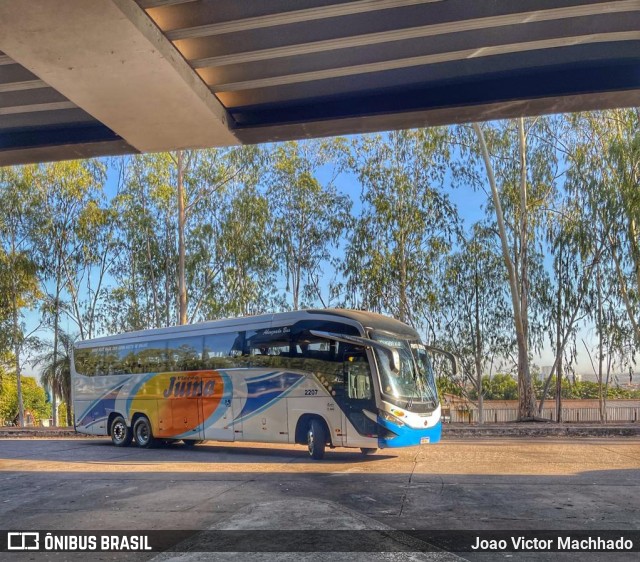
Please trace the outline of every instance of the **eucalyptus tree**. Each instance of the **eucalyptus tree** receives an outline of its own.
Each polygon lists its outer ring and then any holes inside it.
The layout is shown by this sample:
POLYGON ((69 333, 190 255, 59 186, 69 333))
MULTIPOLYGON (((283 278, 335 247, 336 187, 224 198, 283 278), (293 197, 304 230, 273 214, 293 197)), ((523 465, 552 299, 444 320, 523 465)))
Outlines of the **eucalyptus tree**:
POLYGON ((215 242, 215 249, 221 268, 220 281, 214 295, 210 293, 204 309, 211 316, 230 316, 256 314, 280 308, 276 292, 276 277, 278 263, 273 251, 275 243, 275 237, 270 228, 271 222, 269 200, 253 186, 242 186, 232 193, 221 203, 219 227, 215 242))
MULTIPOLYGON (((483 184, 489 183, 492 206, 497 224, 503 259, 508 275, 518 353, 519 420, 533 420, 536 415, 536 403, 532 377, 530 370, 530 354, 532 347, 541 344, 542 325, 539 316, 534 309, 542 304, 545 290, 545 274, 542 262, 542 252, 536 243, 543 220, 546 203, 553 192, 556 178, 558 158, 554 145, 543 140, 545 133, 533 134, 538 128, 546 129, 549 123, 542 118, 527 122, 522 118, 515 121, 498 123, 494 126, 473 125, 478 144, 467 143, 473 167, 478 156, 482 159, 486 174, 483 184), (538 279, 533 291, 531 286, 534 279, 538 279)), ((469 141, 469 136, 463 131, 461 136, 469 141)))
POLYGON ((37 216, 35 212, 33 183, 37 170, 34 166, 12 168, 0 168, 0 279, 2 284, 0 300, 2 309, 9 312, 10 320, 9 337, 13 354, 13 362, 15 370, 19 425, 24 426, 24 410, 22 390, 22 356, 26 339, 22 322, 22 311, 26 308, 33 308, 40 296, 38 285, 36 264, 32 257, 31 232, 37 216))
POLYGON ((271 152, 270 170, 267 194, 270 203, 275 240, 275 246, 286 281, 286 291, 291 294, 291 308, 296 310, 303 306, 308 306, 321 297, 319 283, 323 270, 331 257, 331 251, 336 249, 350 221, 351 199, 337 192, 335 181, 340 170, 338 155, 344 148, 345 139, 328 139, 320 141, 288 142, 274 146, 271 152), (324 167, 329 176, 324 183, 317 176, 324 167))
POLYGON ((460 242, 458 249, 447 257, 442 289, 442 304, 440 314, 442 321, 440 344, 450 348, 461 358, 464 373, 472 382, 478 402, 478 421, 483 424, 483 379, 492 369, 494 362, 509 352, 513 343, 512 332, 508 328, 511 318, 508 287, 506 283, 504 267, 494 232, 484 224, 476 223, 472 228, 470 236, 460 242))
MULTIPOLYGON (((75 286, 74 281, 66 278, 67 274, 73 269, 71 264, 85 242, 78 236, 80 218, 88 205, 100 198, 105 177, 105 164, 96 160, 60 162, 42 165, 37 168, 32 185, 34 192, 34 204, 37 209, 37 219, 34 223, 32 235, 42 292, 45 297, 43 312, 44 319, 53 325, 53 352, 55 360, 58 350, 61 315, 70 311, 65 298, 67 288, 75 286)), ((57 425, 56 399, 64 396, 55 390, 52 392, 53 412, 53 424, 57 425)))
POLYGON ((565 374, 577 360, 577 345, 576 340, 578 323, 590 314, 596 272, 607 253, 607 236, 594 226, 585 213, 583 203, 580 197, 561 195, 558 199, 554 209, 548 214, 547 239, 552 257, 550 301, 547 309, 549 336, 554 352, 554 362, 545 384, 537 411, 541 414, 549 387, 554 376, 556 383, 556 421, 562 421, 562 382, 565 374))
POLYGON ((118 217, 118 255, 114 275, 119 285, 111 291, 107 313, 112 319, 112 329, 136 329, 190 322, 220 314, 224 308, 222 300, 224 263, 218 241, 228 200, 244 186, 254 186, 258 183, 262 151, 254 146, 197 151, 184 151, 136 156, 123 164, 121 188, 114 201, 118 217))
POLYGON ((567 150, 571 155, 571 182, 569 187, 574 195, 582 198, 593 228, 606 234, 611 257, 615 270, 618 291, 636 339, 636 345, 640 344, 640 177, 640 111, 636 108, 579 114, 571 118, 572 130, 567 142, 567 150))
POLYGON ((112 202, 116 218, 115 253, 116 258, 112 272, 117 287, 111 289, 104 316, 109 320, 108 330, 120 331, 167 326, 175 322, 177 315, 177 295, 176 291, 177 267, 175 200, 175 190, 172 179, 173 161, 167 153, 134 156, 120 161, 118 168, 118 190, 112 202))
MULTIPOLYGON (((258 190, 258 185, 265 175, 265 150, 254 146, 245 146, 198 151, 191 163, 190 173, 185 175, 184 183, 186 240, 185 245, 185 268, 187 295, 186 318, 187 322, 230 313, 225 311, 245 309, 251 300, 247 286, 248 279, 244 278, 240 270, 232 271, 228 265, 230 260, 239 259, 236 251, 225 237, 233 228, 224 223, 238 219, 245 224, 238 224, 236 228, 245 228, 247 233, 237 233, 238 253, 248 252, 245 257, 249 260, 245 271, 253 271, 257 274, 264 252, 273 252, 271 242, 264 238, 268 216, 263 207, 265 202, 258 190), (242 294, 221 296, 229 287, 231 282, 243 287, 242 294), (256 254, 255 261, 249 249, 240 249, 245 243, 253 246, 256 254), (235 272, 237 276, 234 282, 230 281, 235 272), (247 199, 246 203, 240 202, 243 197, 247 199), (257 209, 250 209, 254 203, 257 209), (248 236, 254 236, 253 242, 248 236)), ((239 263, 241 270, 245 266, 239 263)))
POLYGON ((630 366, 634 360, 635 350, 640 342, 639 312, 640 268, 640 240, 638 236, 638 222, 640 218, 640 122, 638 109, 622 109, 609 111, 571 115, 565 143, 570 165, 567 185, 572 196, 580 202, 589 228, 589 239, 592 244, 600 243, 604 247, 603 256, 597 266, 590 292, 590 316, 596 331, 595 359, 589 354, 595 372, 599 380, 599 394, 602 421, 606 419, 606 399, 610 372, 615 356, 619 364, 630 366))
POLYGON ((358 137, 353 142, 349 165, 363 187, 361 198, 362 209, 355 222, 354 229, 347 243, 345 257, 341 269, 346 281, 347 300, 353 306, 391 314, 403 321, 419 326, 429 322, 430 313, 437 305, 442 264, 458 231, 458 218, 456 210, 442 188, 449 156, 446 129, 430 128, 358 137))
POLYGON ((77 244, 73 253, 65 263, 66 289, 69 296, 68 316, 75 325, 80 339, 88 339, 96 336, 104 322, 101 312, 103 304, 108 297, 107 281, 116 258, 115 247, 116 247, 114 227, 116 219, 115 209, 101 194, 98 198, 90 200, 80 213, 75 233, 77 244))

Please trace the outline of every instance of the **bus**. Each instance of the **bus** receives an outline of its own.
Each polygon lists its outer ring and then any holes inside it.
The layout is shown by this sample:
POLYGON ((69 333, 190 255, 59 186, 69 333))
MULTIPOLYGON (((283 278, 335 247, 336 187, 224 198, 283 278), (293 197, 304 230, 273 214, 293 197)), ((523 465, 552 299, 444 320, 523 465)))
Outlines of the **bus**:
POLYGON ((127 333, 78 342, 74 347, 71 365, 74 426, 79 433, 109 436, 114 446, 125 447, 134 442, 140 447, 179 441, 190 447, 207 440, 305 444, 312 459, 322 459, 327 447, 358 448, 364 454, 373 454, 377 449, 419 445, 439 442, 441 433, 441 410, 430 356, 432 352, 445 353, 455 366, 454 358, 446 352, 423 345, 416 330, 399 321, 376 313, 342 309, 321 309, 262 315, 127 333))

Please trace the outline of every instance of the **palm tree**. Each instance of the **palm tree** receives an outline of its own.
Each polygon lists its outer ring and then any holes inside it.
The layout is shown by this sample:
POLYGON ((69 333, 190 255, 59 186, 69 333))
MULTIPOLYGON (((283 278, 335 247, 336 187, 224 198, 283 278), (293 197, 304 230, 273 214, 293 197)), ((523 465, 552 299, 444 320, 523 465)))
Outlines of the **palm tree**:
POLYGON ((67 425, 72 426, 71 395, 71 375, 70 371, 71 357, 71 353, 75 337, 61 330, 58 337, 58 348, 57 355, 51 344, 51 349, 39 357, 35 362, 36 365, 43 365, 41 373, 41 381, 44 386, 50 389, 53 395, 59 398, 66 403, 66 411, 67 425))

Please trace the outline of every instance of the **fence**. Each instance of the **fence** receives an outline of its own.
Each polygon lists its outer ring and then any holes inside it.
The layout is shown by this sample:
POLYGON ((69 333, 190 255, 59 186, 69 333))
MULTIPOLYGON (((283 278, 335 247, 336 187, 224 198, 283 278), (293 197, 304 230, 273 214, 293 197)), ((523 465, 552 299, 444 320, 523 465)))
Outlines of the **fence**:
MULTIPOLYGON (((600 422, 600 412, 598 408, 587 407, 583 408, 562 408, 562 421, 578 423, 583 422, 600 422)), ((634 407, 606 406, 607 422, 616 422, 627 423, 640 421, 640 407, 634 407)), ((503 423, 517 421, 518 413, 517 408, 484 408, 484 422, 489 423, 503 423)), ((458 423, 474 423, 478 421, 478 410, 464 411, 451 408, 451 422, 458 423)), ((540 417, 554 421, 556 420, 556 408, 543 408, 540 417)))

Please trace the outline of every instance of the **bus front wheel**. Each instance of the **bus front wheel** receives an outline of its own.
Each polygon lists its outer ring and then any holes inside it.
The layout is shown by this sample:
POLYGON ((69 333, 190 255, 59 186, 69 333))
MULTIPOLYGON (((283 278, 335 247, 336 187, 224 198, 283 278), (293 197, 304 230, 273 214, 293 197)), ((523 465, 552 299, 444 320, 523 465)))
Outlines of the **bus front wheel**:
POLYGON ((116 416, 111 423, 110 432, 112 442, 115 446, 122 447, 129 446, 133 437, 131 429, 127 427, 125 419, 121 416, 116 416))
POLYGON ((326 433, 323 425, 318 419, 312 419, 308 426, 307 437, 307 444, 310 457, 315 460, 319 460, 324 457, 326 442, 326 433))
POLYGON ((153 437, 149 420, 145 417, 140 417, 134 424, 133 434, 136 442, 139 447, 146 448, 152 447, 155 441, 153 437))

